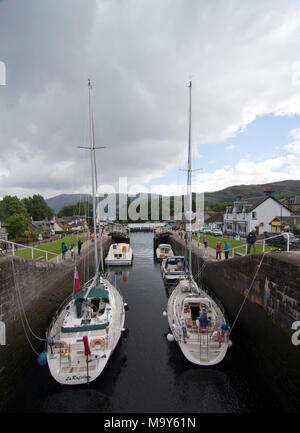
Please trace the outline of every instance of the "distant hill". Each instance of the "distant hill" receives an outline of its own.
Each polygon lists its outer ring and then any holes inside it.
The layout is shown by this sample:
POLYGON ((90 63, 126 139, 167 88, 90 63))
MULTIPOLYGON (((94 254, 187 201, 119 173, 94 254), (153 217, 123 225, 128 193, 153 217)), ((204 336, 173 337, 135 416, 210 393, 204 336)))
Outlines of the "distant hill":
POLYGON ((92 198, 90 194, 60 194, 60 195, 53 197, 50 198, 45 200, 49 207, 53 209, 55 213, 57 213, 65 206, 72 205, 77 203, 81 201, 81 202, 89 200, 91 202, 92 202, 92 198))
POLYGON ((213 192, 205 193, 205 203, 229 202, 235 200, 239 194, 248 199, 253 198, 262 197, 264 194, 264 188, 271 188, 274 190, 273 195, 274 197, 281 195, 288 197, 296 195, 300 195, 300 180, 287 180, 285 181, 268 183, 264 184, 250 185, 241 185, 229 187, 219 191, 213 192))
MULTIPOLYGON (((288 197, 296 195, 300 195, 300 180, 286 180, 286 181, 267 183, 268 184, 246 185, 241 185, 229 187, 219 191, 206 193, 204 197, 206 204, 224 202, 230 202, 235 200, 239 194, 248 199, 253 198, 261 197, 264 195, 263 188, 271 188, 274 190, 273 195, 276 196, 281 195, 288 197)), ((92 202, 91 194, 61 194, 59 195, 45 200, 47 203, 56 213, 65 206, 76 204, 80 201, 84 201, 88 200, 92 202)))

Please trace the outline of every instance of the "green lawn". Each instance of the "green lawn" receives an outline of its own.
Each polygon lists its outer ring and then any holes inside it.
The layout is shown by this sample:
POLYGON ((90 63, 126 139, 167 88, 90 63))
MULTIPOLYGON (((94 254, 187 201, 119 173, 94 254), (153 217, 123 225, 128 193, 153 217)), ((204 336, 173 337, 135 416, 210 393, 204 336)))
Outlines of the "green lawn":
MULTIPOLYGON (((69 249, 72 243, 76 248, 79 237, 84 243, 88 239, 87 236, 82 235, 77 237, 76 235, 70 235, 58 240, 51 242, 44 243, 40 245, 33 247, 43 251, 39 251, 33 250, 33 258, 36 259, 43 256, 46 257, 46 253, 42 252, 45 251, 56 253, 54 254, 48 254, 48 259, 54 258, 56 254, 61 254, 61 246, 62 242, 65 242, 69 249)), ((32 252, 30 248, 27 248, 20 251, 15 252, 15 255, 25 258, 32 258, 32 252)))
MULTIPOLYGON (((232 255, 232 251, 231 250, 236 247, 243 246, 235 251, 239 253, 244 254, 246 253, 245 240, 239 241, 236 240, 231 238, 224 238, 210 235, 206 235, 208 239, 208 246, 214 249, 215 249, 216 245, 218 241, 221 243, 222 247, 222 251, 224 251, 225 240, 229 243, 230 247, 230 256, 232 255)), ((263 252, 263 245, 256 242, 256 253, 259 253, 263 252)), ((265 251, 272 250, 276 250, 279 248, 273 247, 271 247, 266 245, 265 247, 265 251)), ((200 243, 203 244, 203 241, 204 235, 202 232, 201 235, 200 243)), ((198 240, 197 236, 193 236, 194 240, 198 241, 198 240)), ((253 248, 251 248, 251 253, 253 252, 253 248)))

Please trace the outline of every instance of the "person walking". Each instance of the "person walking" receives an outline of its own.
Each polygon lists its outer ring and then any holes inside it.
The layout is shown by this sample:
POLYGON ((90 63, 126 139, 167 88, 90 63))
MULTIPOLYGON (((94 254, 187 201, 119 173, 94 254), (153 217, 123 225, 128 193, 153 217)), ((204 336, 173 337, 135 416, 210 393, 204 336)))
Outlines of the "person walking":
POLYGON ((255 230, 253 230, 248 233, 246 241, 247 243, 247 255, 249 255, 251 251, 251 246, 253 246, 253 252, 256 253, 256 244, 255 246, 256 241, 256 237, 255 230))
POLYGON ((81 252, 81 248, 83 243, 79 238, 78 242, 77 246, 78 244, 78 254, 79 256, 81 252))
POLYGON ((225 259, 228 259, 230 249, 230 245, 229 242, 225 241, 224 250, 225 259))
POLYGON ((207 248, 208 244, 208 239, 206 235, 205 235, 203 239, 204 247, 207 248))
POLYGON ((220 242, 218 241, 216 245, 216 260, 218 260, 218 257, 221 261, 221 256, 222 246, 220 242))
POLYGON ((74 260, 74 244, 71 244, 70 251, 70 261, 73 262, 74 260))
POLYGON ((62 258, 64 261, 65 259, 66 253, 68 249, 66 244, 64 243, 66 242, 62 242, 61 246, 62 258))

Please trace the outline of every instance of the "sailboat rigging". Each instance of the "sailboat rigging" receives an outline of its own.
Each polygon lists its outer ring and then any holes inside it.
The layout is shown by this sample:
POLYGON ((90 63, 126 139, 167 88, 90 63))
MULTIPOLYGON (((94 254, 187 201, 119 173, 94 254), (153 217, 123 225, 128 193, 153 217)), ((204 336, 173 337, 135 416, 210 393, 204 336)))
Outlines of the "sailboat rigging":
POLYGON ((47 359, 49 368, 52 375, 59 383, 69 385, 87 383, 93 381, 101 374, 114 350, 124 329, 125 315, 125 304, 119 290, 103 275, 103 260, 102 237, 100 233, 101 272, 99 272, 98 265, 97 236, 96 203, 97 177, 94 138, 94 128, 91 95, 92 86, 89 79, 88 84, 89 100, 90 134, 90 146, 92 183, 93 206, 94 254, 94 276, 80 288, 80 284, 76 267, 74 275, 74 288, 71 297, 66 300, 62 308, 54 317, 50 326, 47 331, 47 359))
POLYGON ((198 286, 192 275, 192 201, 191 178, 192 171, 191 150, 191 97, 192 83, 190 80, 189 85, 189 118, 188 151, 187 187, 188 203, 188 218, 186 218, 185 263, 184 275, 172 292, 169 298, 167 308, 167 313, 169 325, 172 334, 168 334, 168 341, 175 339, 185 357, 191 362, 198 365, 209 366, 217 364, 223 360, 230 345, 229 336, 229 327, 221 310, 217 304, 202 288, 198 286))

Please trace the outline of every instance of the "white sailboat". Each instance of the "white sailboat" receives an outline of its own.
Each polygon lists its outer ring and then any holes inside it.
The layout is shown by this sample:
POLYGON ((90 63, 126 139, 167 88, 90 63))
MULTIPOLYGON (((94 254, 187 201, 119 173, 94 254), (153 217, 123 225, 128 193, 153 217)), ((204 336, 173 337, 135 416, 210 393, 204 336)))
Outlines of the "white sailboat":
POLYGON ((172 334, 168 334, 168 340, 172 341, 175 339, 186 359, 195 364, 203 366, 209 366, 217 364, 222 361, 226 354, 228 348, 231 344, 228 334, 229 328, 222 311, 214 300, 210 298, 202 288, 199 288, 192 275, 191 223, 192 209, 191 178, 191 91, 192 83, 190 81, 189 86, 189 134, 188 157, 188 192, 189 204, 188 221, 186 247, 187 253, 187 243, 189 243, 189 253, 188 264, 185 268, 184 278, 180 281, 171 294, 168 301, 167 312, 169 326, 172 334))
POLYGON ((115 243, 110 246, 109 251, 106 258, 105 259, 105 264, 109 266, 128 266, 132 265, 133 257, 133 253, 132 249, 129 244, 125 243, 115 243))
MULTIPOLYGON (((120 293, 114 285, 98 271, 97 236, 94 242, 94 251, 95 273, 93 278, 87 282, 80 289, 80 282, 75 268, 73 293, 53 319, 51 324, 47 331, 47 360, 50 371, 54 379, 60 383, 70 385, 87 383, 96 379, 102 372, 109 360, 119 340, 124 327, 126 306, 120 293)), ((93 204, 93 229, 96 234, 96 190, 97 182, 93 124, 93 118, 91 102, 91 84, 88 80, 90 124, 90 143, 92 182, 93 204)), ((102 244, 100 240, 101 265, 103 269, 102 244)))

